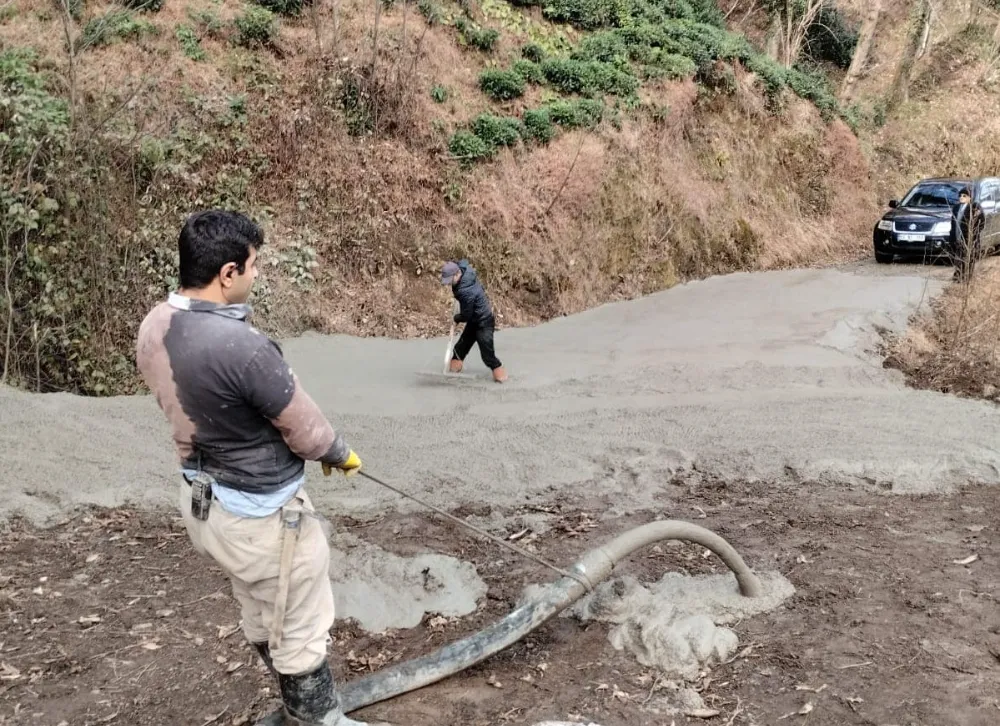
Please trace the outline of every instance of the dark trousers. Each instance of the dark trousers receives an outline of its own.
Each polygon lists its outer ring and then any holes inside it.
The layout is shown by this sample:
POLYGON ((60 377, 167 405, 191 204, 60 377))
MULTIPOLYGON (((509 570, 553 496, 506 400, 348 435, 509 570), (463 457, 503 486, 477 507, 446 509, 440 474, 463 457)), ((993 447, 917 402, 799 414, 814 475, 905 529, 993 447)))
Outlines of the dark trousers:
POLYGON ((466 324, 462 333, 453 350, 453 359, 464 360, 474 344, 478 344, 483 363, 491 370, 501 367, 501 361, 497 358, 494 347, 494 324, 480 324, 471 322, 466 324))
POLYGON ((972 278, 975 269, 976 263, 981 254, 977 244, 970 250, 965 247, 964 243, 960 241, 957 243, 953 243, 949 251, 952 263, 955 270, 954 279, 959 280, 967 280, 972 278))

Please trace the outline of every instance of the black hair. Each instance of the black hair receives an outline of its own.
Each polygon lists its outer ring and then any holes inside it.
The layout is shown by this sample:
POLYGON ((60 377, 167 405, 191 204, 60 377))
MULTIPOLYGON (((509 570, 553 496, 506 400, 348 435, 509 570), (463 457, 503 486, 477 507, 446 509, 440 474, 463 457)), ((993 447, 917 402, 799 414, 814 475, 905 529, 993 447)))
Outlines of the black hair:
POLYGON ((966 196, 972 197, 972 193, 970 188, 968 187, 964 187, 959 191, 959 196, 965 195, 966 196))
POLYGON ((179 238, 179 275, 181 288, 199 289, 208 285, 219 274, 222 267, 231 262, 236 263, 239 274, 243 274, 252 248, 258 250, 264 245, 263 233, 259 226, 242 213, 221 210, 208 210, 189 215, 182 229, 179 238))

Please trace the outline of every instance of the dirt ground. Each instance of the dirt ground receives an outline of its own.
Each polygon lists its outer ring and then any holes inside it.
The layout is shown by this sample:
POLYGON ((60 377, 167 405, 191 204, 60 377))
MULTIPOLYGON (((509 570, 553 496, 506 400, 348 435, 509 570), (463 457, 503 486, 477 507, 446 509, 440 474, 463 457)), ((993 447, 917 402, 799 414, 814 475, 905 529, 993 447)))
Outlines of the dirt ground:
MULTIPOLYGON (((662 516, 696 520, 728 538, 757 570, 779 569, 798 590, 782 609, 736 624, 742 655, 705 673, 696 686, 717 716, 706 720, 648 712, 660 686, 657 675, 608 645, 606 627, 558 617, 506 652, 447 681, 356 714, 408 725, 533 723, 547 718, 592 720, 605 726, 649 726, 672 723, 845 725, 996 724, 1000 721, 1000 616, 997 606, 1000 547, 996 542, 995 489, 972 486, 952 496, 894 496, 880 491, 720 482, 712 485, 673 484, 664 491, 661 510, 599 521, 607 502, 591 500, 545 506, 552 528, 533 542, 541 554, 568 565, 583 551, 634 524, 662 516)), ((223 576, 195 555, 178 521, 169 514, 95 508, 42 531, 16 520, 1 534, 0 559, 0 724, 50 726, 247 724, 276 704, 274 685, 237 630, 238 612, 223 576)), ((334 523, 403 556, 432 549, 474 562, 491 589, 477 614, 457 621, 429 616, 414 630, 369 636, 349 622, 336 625, 333 662, 341 680, 429 651, 510 611, 524 584, 550 579, 543 570, 466 536, 444 520, 412 515, 390 515, 367 523, 344 518, 334 523)), ((693 546, 672 543, 636 555, 619 569, 652 581, 665 571, 720 572, 721 564, 693 546)), ((500 511, 512 535, 522 514, 538 515, 533 511, 500 511)))

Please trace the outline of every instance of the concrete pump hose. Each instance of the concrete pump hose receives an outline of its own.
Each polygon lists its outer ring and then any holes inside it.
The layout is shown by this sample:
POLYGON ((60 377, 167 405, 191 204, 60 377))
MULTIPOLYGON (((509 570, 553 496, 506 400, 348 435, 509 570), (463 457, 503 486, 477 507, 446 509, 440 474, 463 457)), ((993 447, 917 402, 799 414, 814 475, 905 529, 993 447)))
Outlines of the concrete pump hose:
MULTIPOLYGON (((564 577, 540 589, 504 618, 480 631, 443 647, 432 653, 379 671, 373 674, 345 684, 341 692, 342 705, 345 712, 350 712, 432 684, 479 663, 516 642, 582 597, 587 591, 581 581, 568 577, 564 577)), ((685 540, 702 546, 719 556, 735 575, 741 594, 748 597, 756 597, 762 594, 760 582, 735 550, 723 538, 700 526, 682 521, 669 520, 654 522, 629 530, 606 544, 586 553, 570 570, 595 585, 607 577, 617 563, 638 549, 655 542, 667 540, 685 540)))

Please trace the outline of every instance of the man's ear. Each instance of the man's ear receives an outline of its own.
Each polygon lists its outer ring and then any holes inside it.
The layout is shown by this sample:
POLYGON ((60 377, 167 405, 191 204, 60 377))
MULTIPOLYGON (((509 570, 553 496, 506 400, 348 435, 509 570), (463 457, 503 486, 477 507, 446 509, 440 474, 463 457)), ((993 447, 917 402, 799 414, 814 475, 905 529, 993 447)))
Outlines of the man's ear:
POLYGON ((225 287, 232 286, 233 278, 236 272, 236 263, 230 262, 224 265, 220 270, 220 283, 225 287))

